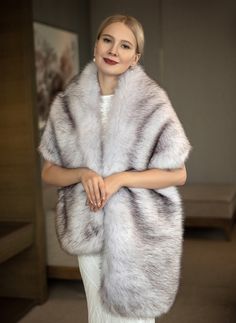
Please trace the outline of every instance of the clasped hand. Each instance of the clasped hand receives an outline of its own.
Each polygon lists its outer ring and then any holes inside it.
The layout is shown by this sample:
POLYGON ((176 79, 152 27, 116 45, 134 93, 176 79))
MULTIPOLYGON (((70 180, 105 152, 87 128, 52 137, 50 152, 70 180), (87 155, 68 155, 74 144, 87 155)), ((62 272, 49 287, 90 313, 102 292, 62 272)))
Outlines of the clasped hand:
POLYGON ((113 194, 119 190, 121 186, 119 173, 113 174, 104 178, 99 175, 94 171, 89 169, 85 169, 81 177, 81 182, 86 192, 87 196, 87 203, 89 206, 91 211, 95 212, 104 207, 104 206, 108 200, 113 194))

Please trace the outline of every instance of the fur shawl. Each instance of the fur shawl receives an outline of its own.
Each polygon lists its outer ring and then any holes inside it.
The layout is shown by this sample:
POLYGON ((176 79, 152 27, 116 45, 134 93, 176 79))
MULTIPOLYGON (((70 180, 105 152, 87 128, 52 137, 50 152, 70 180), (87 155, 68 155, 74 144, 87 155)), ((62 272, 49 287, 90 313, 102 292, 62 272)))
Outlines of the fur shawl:
MULTIPOLYGON (((96 253, 102 253, 102 270, 100 294, 104 306, 111 312, 122 316, 142 318, 153 318, 167 312, 174 301, 178 287, 182 246, 182 216, 181 199, 175 186, 162 189, 147 189, 123 187, 111 197, 103 209, 95 213, 90 211, 86 203, 86 194, 81 183, 58 189, 57 217, 56 224, 58 237, 63 249, 72 254, 78 255, 96 253)), ((102 143, 102 128, 99 104, 100 100, 100 90, 97 78, 97 70, 94 63, 89 63, 79 77, 73 80, 64 92, 59 94, 52 105, 46 127, 40 143, 39 150, 45 159, 55 164, 68 168, 87 167, 97 172, 104 177, 114 173, 129 170, 140 171, 153 168, 174 169, 183 165, 187 158, 190 150, 190 144, 165 92, 152 80, 147 76, 140 65, 120 76, 118 84, 108 116, 108 122, 102 143)))

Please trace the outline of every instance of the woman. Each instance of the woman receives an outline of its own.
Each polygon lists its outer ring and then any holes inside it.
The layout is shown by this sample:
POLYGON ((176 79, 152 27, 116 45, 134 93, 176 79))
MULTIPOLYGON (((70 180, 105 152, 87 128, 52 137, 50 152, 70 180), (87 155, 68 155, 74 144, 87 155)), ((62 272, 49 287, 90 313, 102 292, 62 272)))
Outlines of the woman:
POLYGON ((174 301, 178 286, 182 238, 182 219, 181 202, 175 186, 183 185, 186 180, 186 171, 184 163, 189 154, 190 146, 183 129, 164 91, 152 80, 146 74, 138 63, 143 52, 144 38, 142 26, 135 18, 128 16, 116 15, 107 18, 100 26, 94 50, 94 59, 63 93, 59 94, 53 103, 39 149, 45 160, 41 176, 45 182, 58 186, 57 231, 60 243, 67 252, 78 255, 80 269, 87 297, 89 322, 94 323, 136 322, 155 323, 155 318, 168 311, 174 301))

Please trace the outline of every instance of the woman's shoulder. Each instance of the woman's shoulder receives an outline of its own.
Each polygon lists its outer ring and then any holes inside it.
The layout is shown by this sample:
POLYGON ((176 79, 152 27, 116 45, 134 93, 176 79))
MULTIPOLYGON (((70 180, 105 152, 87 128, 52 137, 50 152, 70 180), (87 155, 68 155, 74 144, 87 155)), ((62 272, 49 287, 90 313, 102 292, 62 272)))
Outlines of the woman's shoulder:
POLYGON ((128 83, 133 87, 135 92, 140 98, 141 99, 150 99, 155 100, 158 102, 164 102, 162 103, 169 101, 168 95, 165 89, 160 85, 158 81, 151 77, 145 70, 143 66, 139 65, 137 65, 133 71, 132 69, 129 73, 129 78, 128 83))

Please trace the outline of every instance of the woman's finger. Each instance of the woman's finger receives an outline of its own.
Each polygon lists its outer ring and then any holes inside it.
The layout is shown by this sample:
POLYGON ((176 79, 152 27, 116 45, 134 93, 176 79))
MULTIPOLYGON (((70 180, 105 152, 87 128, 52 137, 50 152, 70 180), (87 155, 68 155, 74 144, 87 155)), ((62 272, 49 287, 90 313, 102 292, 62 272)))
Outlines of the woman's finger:
POLYGON ((99 181, 94 181, 93 184, 94 184, 93 186, 95 197, 96 206, 99 207, 100 207, 101 203, 101 199, 99 185, 99 181))
POLYGON ((92 196, 91 196, 89 188, 86 186, 84 186, 85 191, 87 195, 87 200, 88 198, 89 203, 92 203, 92 196))
POLYGON ((102 205, 103 201, 105 201, 106 197, 106 192, 104 180, 103 179, 99 181, 99 186, 101 199, 101 203, 102 205))
POLYGON ((90 211, 95 212, 99 209, 93 204, 89 202, 90 211))
POLYGON ((91 179, 89 182, 88 180, 88 185, 89 193, 91 197, 91 203, 96 206, 96 198, 94 188, 93 182, 91 179))

